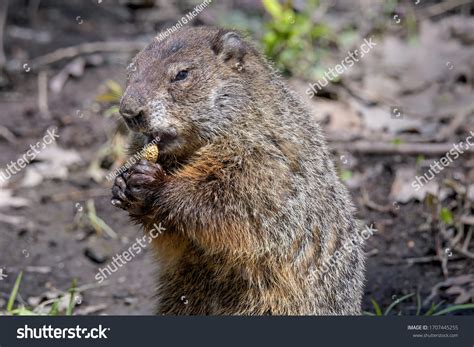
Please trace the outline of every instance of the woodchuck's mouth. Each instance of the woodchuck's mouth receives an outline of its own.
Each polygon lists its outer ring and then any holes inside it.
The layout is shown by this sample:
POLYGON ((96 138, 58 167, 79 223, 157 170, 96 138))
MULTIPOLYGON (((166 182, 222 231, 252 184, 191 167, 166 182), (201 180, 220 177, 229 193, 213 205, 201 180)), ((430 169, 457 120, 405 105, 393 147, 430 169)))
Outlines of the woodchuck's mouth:
POLYGON ((147 142, 146 144, 152 143, 152 142, 158 146, 160 150, 167 148, 170 145, 177 140, 177 135, 176 133, 168 132, 155 132, 150 134, 146 134, 147 138, 147 142))

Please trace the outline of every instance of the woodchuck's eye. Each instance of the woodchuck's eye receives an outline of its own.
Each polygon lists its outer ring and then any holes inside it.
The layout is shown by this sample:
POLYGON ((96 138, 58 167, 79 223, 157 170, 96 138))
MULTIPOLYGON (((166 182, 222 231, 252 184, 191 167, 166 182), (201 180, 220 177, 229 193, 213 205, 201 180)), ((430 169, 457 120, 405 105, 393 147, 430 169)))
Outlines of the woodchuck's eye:
POLYGON ((186 70, 183 70, 179 71, 175 77, 174 76, 173 82, 174 82, 186 79, 188 75, 188 71, 186 70))

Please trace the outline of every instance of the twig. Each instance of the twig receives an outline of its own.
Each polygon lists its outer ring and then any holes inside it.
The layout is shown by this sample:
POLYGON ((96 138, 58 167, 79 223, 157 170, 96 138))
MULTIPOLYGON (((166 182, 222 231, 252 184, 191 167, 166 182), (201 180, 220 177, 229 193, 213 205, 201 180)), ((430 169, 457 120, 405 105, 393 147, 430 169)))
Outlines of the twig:
POLYGON ((440 234, 436 232, 435 239, 435 246, 437 257, 438 257, 440 262, 441 262, 441 266, 444 277, 447 278, 449 273, 447 264, 448 262, 448 258, 447 254, 443 251, 442 246, 442 242, 440 238, 440 234))
POLYGON ((467 251, 470 243, 471 237, 472 239, 473 230, 471 227, 470 230, 469 230, 464 243, 462 249, 466 251, 467 251))
POLYGON ((459 247, 454 247, 455 250, 460 253, 464 256, 471 259, 474 259, 474 253, 471 252, 459 247))
MULTIPOLYGON (((398 144, 362 141, 358 141, 350 143, 336 142, 330 143, 330 147, 339 151, 345 151, 353 153, 374 154, 398 154, 415 155, 419 154, 432 155, 442 155, 450 151, 453 147, 452 143, 433 143, 429 144, 419 143, 406 143, 398 144)), ((468 147, 463 153, 474 153, 474 147, 468 147)))
POLYGON ((457 246, 453 246, 453 250, 461 254, 465 257, 467 258, 474 259, 474 253, 471 252, 463 247, 457 246))
POLYGON ((0 214, 0 222, 3 222, 12 225, 16 225, 21 224, 26 222, 26 220, 25 218, 21 216, 17 216, 0 214))
MULTIPOLYGON (((439 290, 443 287, 449 287, 453 285, 458 284, 459 280, 459 276, 457 277, 453 277, 449 278, 442 282, 437 283, 436 285, 432 287, 430 295, 424 300, 423 305, 424 306, 425 306, 437 295, 439 290)), ((465 283, 474 280, 474 275, 467 275, 468 277, 466 278, 465 283)), ((464 274, 463 277, 465 276, 464 274)))
POLYGON ((48 104, 48 83, 47 72, 45 71, 40 71, 39 75, 38 76, 38 107, 41 114, 44 118, 50 118, 50 114, 48 104))
POLYGON ((87 211, 87 216, 93 228, 99 233, 104 232, 110 237, 113 239, 117 239, 118 237, 117 235, 110 226, 109 226, 99 217, 97 215, 93 199, 89 199, 86 203, 87 208, 88 212, 87 211))
POLYGON ((474 216, 468 215, 464 215, 460 217, 460 222, 465 225, 474 225, 474 216))
MULTIPOLYGON (((406 263, 410 266, 414 264, 419 264, 435 262, 441 262, 440 258, 436 255, 432 256, 417 257, 411 258, 405 258, 398 260, 385 260, 384 262, 391 265, 394 265, 406 263)), ((449 259, 454 260, 458 260, 463 258, 460 257, 454 257, 454 256, 449 259)))
POLYGON ((373 210, 380 212, 392 212, 393 210, 392 206, 382 206, 375 202, 371 200, 367 191, 365 188, 362 188, 362 201, 364 205, 373 210))
POLYGON ((7 140, 8 142, 12 143, 16 143, 16 137, 7 127, 3 126, 0 125, 0 136, 7 140))
POLYGON ((448 126, 447 126, 440 131, 437 137, 437 141, 442 141, 447 139, 455 134, 458 129, 464 124, 466 119, 474 110, 474 103, 473 103, 458 112, 448 126))
POLYGON ((472 0, 459 0, 455 1, 448 1, 433 5, 427 8, 426 13, 419 17, 423 19, 436 16, 460 6, 472 3, 472 0))
POLYGON ((8 0, 0 0, 0 69, 4 69, 6 61, 6 57, 4 51, 3 43, 4 35, 4 28, 5 26, 8 7, 8 0))
POLYGON ((27 13, 28 11, 28 16, 30 21, 33 25, 36 24, 37 19, 37 15, 41 0, 30 0, 28 6, 27 13))
POLYGON ((146 44, 141 42, 117 41, 110 42, 104 41, 106 42, 94 42, 79 44, 80 45, 62 48, 42 56, 36 58, 31 61, 32 68, 37 68, 57 62, 65 59, 72 58, 84 54, 89 54, 101 52, 131 52, 140 50, 146 46, 146 44))
POLYGON ((464 241, 462 246, 459 245, 459 241, 461 240, 464 235, 464 231, 461 227, 459 232, 454 238, 450 238, 446 231, 442 229, 441 227, 440 232, 444 239, 448 241, 450 243, 450 247, 451 247, 457 252, 468 258, 474 259, 474 253, 470 252, 468 249, 469 244, 472 236, 472 227, 469 231, 464 241))
POLYGON ((88 198, 90 198, 107 196, 111 193, 107 190, 104 189, 100 190, 90 190, 84 191, 78 190, 74 190, 67 192, 63 192, 56 194, 52 196, 52 201, 57 202, 68 201, 72 200, 77 201, 84 200, 88 198))
POLYGON ((375 248, 365 253, 366 257, 371 257, 376 255, 379 254, 379 250, 375 248))
MULTIPOLYGON (((464 231, 463 231, 462 227, 456 229, 460 230, 459 231, 454 238, 450 241, 451 246, 454 247, 460 242, 464 235, 464 231)), ((444 233, 445 238, 449 241, 449 239, 444 233)))
POLYGON ((427 263, 440 261, 439 257, 437 256, 427 256, 423 257, 411 258, 402 259, 411 265, 417 263, 427 263))

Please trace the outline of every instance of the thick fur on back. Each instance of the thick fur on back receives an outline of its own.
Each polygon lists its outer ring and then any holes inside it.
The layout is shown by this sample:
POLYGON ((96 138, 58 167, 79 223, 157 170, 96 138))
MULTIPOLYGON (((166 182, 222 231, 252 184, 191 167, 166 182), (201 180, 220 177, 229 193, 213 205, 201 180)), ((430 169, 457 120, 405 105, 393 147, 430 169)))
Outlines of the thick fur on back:
MULTIPOLYGON (((132 218, 149 231, 154 223, 161 223, 166 230, 154 240, 154 249, 159 265, 158 292, 158 314, 264 315, 359 315, 364 277, 364 260, 361 242, 355 243, 349 253, 341 247, 357 234, 353 205, 344 186, 340 183, 320 128, 303 104, 253 46, 238 34, 214 28, 195 28, 185 27, 161 42, 156 41, 137 55, 124 98, 136 96, 132 101, 144 106, 146 120, 139 132, 148 133, 160 128, 171 128, 179 138, 172 148, 161 153, 159 162, 167 174, 165 183, 150 184, 149 210, 144 214, 131 213, 132 218), (170 77, 182 68, 189 69, 191 78, 180 84, 170 83, 170 77), (324 262, 334 257, 337 251, 339 257, 330 268, 323 270, 324 262)), ((140 151, 147 137, 137 132, 131 142, 131 152, 140 151)))

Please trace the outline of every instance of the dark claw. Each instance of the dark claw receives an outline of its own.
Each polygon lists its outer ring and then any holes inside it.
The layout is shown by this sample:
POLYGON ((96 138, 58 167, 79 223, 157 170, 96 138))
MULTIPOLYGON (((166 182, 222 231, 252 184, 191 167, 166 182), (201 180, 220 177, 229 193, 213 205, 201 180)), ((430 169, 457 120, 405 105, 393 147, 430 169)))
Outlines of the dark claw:
POLYGON ((125 208, 124 205, 125 205, 122 201, 118 199, 112 198, 111 200, 111 204, 116 207, 118 207, 123 209, 125 208))
POLYGON ((121 188, 119 189, 125 190, 126 188, 126 184, 125 179, 121 176, 120 176, 116 178, 115 183, 117 185, 121 188))
MULTIPOLYGON (((124 190, 119 187, 118 185, 114 185, 112 189, 112 193, 113 197, 117 199, 118 200, 126 201, 127 199, 126 194, 125 196, 124 190)), ((126 185, 125 187, 124 189, 126 189, 126 185)))

